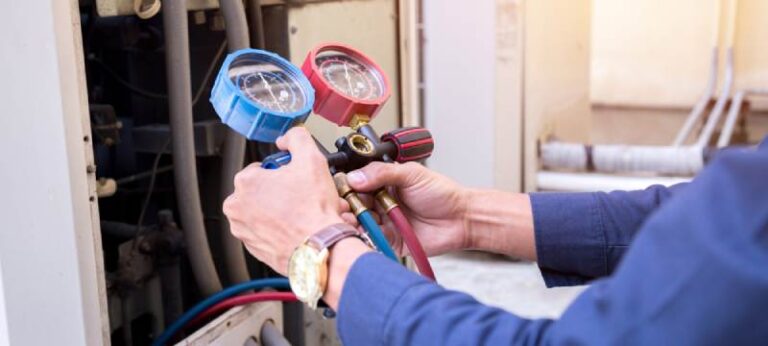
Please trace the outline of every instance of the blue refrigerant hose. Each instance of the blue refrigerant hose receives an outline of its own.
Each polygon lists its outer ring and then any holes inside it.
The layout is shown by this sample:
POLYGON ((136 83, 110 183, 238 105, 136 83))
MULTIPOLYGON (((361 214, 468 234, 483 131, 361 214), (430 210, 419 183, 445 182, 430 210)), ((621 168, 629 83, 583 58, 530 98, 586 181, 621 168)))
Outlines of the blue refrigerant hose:
POLYGON ((208 308, 228 298, 243 292, 253 290, 258 290, 266 288, 285 289, 290 289, 288 278, 270 278, 254 280, 232 286, 227 288, 212 295, 196 305, 185 313, 178 319, 171 324, 158 338, 153 341, 153 346, 161 346, 167 344, 175 334, 179 332, 183 327, 198 315, 203 312, 208 308))
POLYGON ((365 210, 357 216, 358 220, 367 233, 369 237, 378 250, 391 259, 398 262, 398 259, 388 242, 379 226, 376 222, 369 210, 365 210))

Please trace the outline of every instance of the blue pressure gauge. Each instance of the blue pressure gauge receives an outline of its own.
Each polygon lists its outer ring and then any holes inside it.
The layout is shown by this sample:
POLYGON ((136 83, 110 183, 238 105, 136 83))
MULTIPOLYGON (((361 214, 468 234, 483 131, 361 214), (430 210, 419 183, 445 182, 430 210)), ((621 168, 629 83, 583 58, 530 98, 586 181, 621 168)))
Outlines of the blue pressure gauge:
POLYGON ((236 131, 252 141, 273 142, 292 127, 304 123, 311 111, 314 101, 314 89, 302 72, 288 61, 274 53, 252 49, 243 49, 228 55, 217 77, 209 100, 222 121, 236 131))

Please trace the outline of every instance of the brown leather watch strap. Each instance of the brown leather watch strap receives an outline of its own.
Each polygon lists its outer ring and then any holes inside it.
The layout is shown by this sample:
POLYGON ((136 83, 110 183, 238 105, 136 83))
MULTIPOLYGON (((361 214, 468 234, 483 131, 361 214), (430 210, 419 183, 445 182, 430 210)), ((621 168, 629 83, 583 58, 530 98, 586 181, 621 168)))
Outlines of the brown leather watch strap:
POLYGON ((359 237, 360 235, 359 231, 354 227, 348 224, 342 223, 338 223, 327 227, 317 232, 308 238, 307 243, 319 250, 329 248, 339 241, 348 237, 359 237))

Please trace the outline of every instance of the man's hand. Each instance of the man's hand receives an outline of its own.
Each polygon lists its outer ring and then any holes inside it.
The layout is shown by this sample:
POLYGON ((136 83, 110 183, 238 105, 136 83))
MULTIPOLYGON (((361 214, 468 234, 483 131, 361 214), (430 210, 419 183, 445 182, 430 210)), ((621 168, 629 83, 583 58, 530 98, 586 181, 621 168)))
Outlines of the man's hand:
POLYGON ((252 164, 236 175, 234 193, 224 201, 223 209, 230 222, 232 234, 243 242, 250 253, 283 275, 287 274, 288 261, 293 251, 304 239, 325 227, 344 221, 340 216, 349 207, 341 203, 333 183, 326 160, 317 147, 308 131, 303 126, 292 129, 275 143, 282 150, 289 150, 293 160, 287 165, 277 170, 262 169, 258 164, 252 164))
MULTIPOLYGON (((529 196, 525 194, 464 188, 453 181, 416 163, 395 164, 375 162, 363 168, 348 174, 348 180, 353 189, 358 191, 371 192, 385 186, 394 187, 404 212, 411 222, 428 256, 432 256, 463 249, 475 249, 504 254, 525 259, 536 260, 533 226, 533 219, 529 196)), ((406 252, 401 239, 395 234, 393 248, 406 252)))
MULTIPOLYGON (((385 186, 391 186, 396 187, 396 194, 401 204, 402 209, 411 222, 418 237, 421 241, 427 255, 432 256, 469 247, 470 245, 466 230, 467 190, 463 188, 448 178, 430 170, 417 163, 396 164, 375 162, 361 169, 348 173, 348 181, 354 190, 364 192, 371 192, 385 186)), ((395 236, 394 248, 404 251, 401 238, 395 236)))

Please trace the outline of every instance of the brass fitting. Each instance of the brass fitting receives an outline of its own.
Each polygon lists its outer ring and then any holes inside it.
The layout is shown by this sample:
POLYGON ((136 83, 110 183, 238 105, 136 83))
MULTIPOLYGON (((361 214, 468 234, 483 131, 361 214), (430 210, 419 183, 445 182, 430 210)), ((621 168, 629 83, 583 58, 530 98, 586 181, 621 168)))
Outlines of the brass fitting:
POLYGON ((378 202, 387 213, 398 206, 396 200, 384 189, 380 189, 375 195, 375 197, 378 202))
POLYGON ((344 198, 348 202, 353 213, 357 216, 361 214, 368 209, 364 204, 357 194, 353 193, 351 193, 344 198))
POLYGON ((370 117, 366 115, 356 114, 350 119, 349 126, 349 127, 355 131, 357 131, 360 127, 369 123, 370 121, 370 117))
POLYGON ((352 211, 356 216, 359 215, 368 209, 356 193, 352 189, 349 185, 347 180, 346 173, 340 172, 335 174, 333 178, 338 192, 339 196, 345 199, 349 204, 352 211))
POLYGON ((374 144, 366 137, 360 134, 356 133, 351 133, 347 138, 348 143, 349 147, 360 155, 367 156, 372 156, 375 152, 374 144))
POLYGON ((333 179, 338 193, 340 197, 344 198, 353 191, 351 187, 348 183, 346 174, 342 172, 334 174, 333 179))

